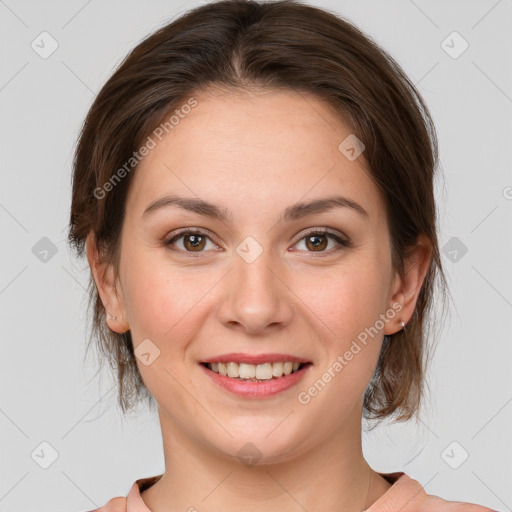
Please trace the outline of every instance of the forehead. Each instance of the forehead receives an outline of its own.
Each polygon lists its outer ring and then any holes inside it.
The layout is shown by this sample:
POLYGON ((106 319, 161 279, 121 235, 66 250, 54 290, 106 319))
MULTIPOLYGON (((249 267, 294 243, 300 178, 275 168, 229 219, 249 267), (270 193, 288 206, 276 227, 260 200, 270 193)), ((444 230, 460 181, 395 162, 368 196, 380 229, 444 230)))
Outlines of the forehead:
POLYGON ((333 108, 316 96, 296 91, 258 91, 254 93, 234 93, 213 89, 193 96, 197 104, 191 109, 174 108, 182 114, 174 116, 172 128, 159 139, 153 137, 156 144, 142 160, 136 170, 128 198, 130 209, 140 215, 149 202, 167 193, 180 193, 201 198, 218 204, 246 205, 249 200, 261 211, 269 208, 271 203, 293 203, 302 198, 340 193, 362 203, 370 213, 382 206, 378 191, 367 170, 364 154, 351 161, 340 148, 340 143, 354 136, 349 126, 333 108))

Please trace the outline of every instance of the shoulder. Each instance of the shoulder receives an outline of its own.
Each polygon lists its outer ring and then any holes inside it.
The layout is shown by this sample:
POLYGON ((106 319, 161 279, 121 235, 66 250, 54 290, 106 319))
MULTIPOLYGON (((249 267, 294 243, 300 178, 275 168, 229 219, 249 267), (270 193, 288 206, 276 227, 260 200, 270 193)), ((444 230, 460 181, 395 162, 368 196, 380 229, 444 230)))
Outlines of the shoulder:
POLYGON ((111 499, 103 506, 91 512, 151 512, 142 499, 140 493, 148 488, 159 480, 164 475, 162 474, 155 476, 137 479, 132 485, 126 497, 116 497, 111 499))
POLYGON ((426 495, 423 500, 421 512, 493 512, 497 512, 489 508, 480 505, 464 502, 452 501, 448 501, 433 495, 426 495))
POLYGON ((127 508, 127 499, 122 497, 116 497, 111 499, 103 506, 90 512, 126 512, 127 508))
POLYGON ((470 503, 455 501, 448 501, 438 496, 427 494, 421 484, 404 473, 400 472, 391 474, 381 474, 385 479, 389 481, 392 485, 385 494, 374 503, 366 512, 395 512, 399 510, 402 512, 496 512, 491 509, 480 505, 470 503))

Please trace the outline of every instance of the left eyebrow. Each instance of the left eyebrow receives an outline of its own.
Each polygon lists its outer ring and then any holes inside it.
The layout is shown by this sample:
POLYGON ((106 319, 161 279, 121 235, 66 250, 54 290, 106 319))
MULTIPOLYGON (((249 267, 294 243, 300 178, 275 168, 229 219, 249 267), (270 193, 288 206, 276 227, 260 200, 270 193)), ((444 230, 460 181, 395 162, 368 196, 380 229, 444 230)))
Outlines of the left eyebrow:
MULTIPOLYGON (((324 198, 320 198, 305 202, 299 202, 290 206, 285 209, 278 219, 278 223, 293 221, 297 220, 309 215, 321 213, 336 208, 348 208, 353 210, 366 217, 369 217, 368 212, 358 203, 348 198, 341 196, 331 196, 324 198)), ((221 221, 231 225, 232 214, 227 209, 197 198, 190 198, 174 195, 170 195, 158 199, 149 204, 141 216, 144 217, 165 207, 176 206, 200 215, 207 216, 221 221)))
POLYGON ((300 202, 286 208, 280 217, 278 222, 298 220, 308 215, 320 213, 336 208, 348 208, 353 210, 366 217, 369 217, 368 212, 358 203, 346 197, 337 195, 324 198, 315 199, 307 202, 300 202))

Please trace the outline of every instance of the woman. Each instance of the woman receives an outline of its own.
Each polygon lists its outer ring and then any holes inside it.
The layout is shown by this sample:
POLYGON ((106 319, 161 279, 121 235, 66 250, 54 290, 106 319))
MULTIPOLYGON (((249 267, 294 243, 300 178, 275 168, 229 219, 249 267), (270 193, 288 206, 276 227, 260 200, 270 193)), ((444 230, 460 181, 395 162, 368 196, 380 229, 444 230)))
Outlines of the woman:
POLYGON ((166 465, 164 474, 136 480, 127 497, 112 498, 100 511, 155 512, 233 510, 296 511, 489 511, 483 506, 447 501, 427 494, 420 484, 402 472, 384 474, 374 471, 364 459, 361 447, 361 418, 406 420, 418 415, 423 393, 434 286, 445 286, 438 245, 433 184, 438 156, 435 129, 423 100, 395 61, 350 23, 318 8, 291 1, 269 3, 227 0, 198 7, 154 33, 135 48, 101 90, 87 116, 76 152, 69 240, 81 256, 85 251, 91 268, 91 300, 94 307, 93 333, 110 364, 118 370, 120 404, 124 412, 143 397, 158 405, 166 465))

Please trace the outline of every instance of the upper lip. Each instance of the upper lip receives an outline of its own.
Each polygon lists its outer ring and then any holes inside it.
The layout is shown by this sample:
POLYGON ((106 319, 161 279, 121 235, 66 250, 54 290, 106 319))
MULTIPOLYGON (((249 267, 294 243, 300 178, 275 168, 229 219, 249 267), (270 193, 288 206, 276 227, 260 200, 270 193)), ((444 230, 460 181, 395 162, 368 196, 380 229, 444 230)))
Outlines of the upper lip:
POLYGON ((201 361, 201 363, 224 363, 233 362, 251 364, 256 365, 265 363, 288 362, 295 362, 304 363, 311 362, 306 359, 288 354, 277 354, 275 353, 263 354, 231 353, 210 357, 207 359, 201 361))

